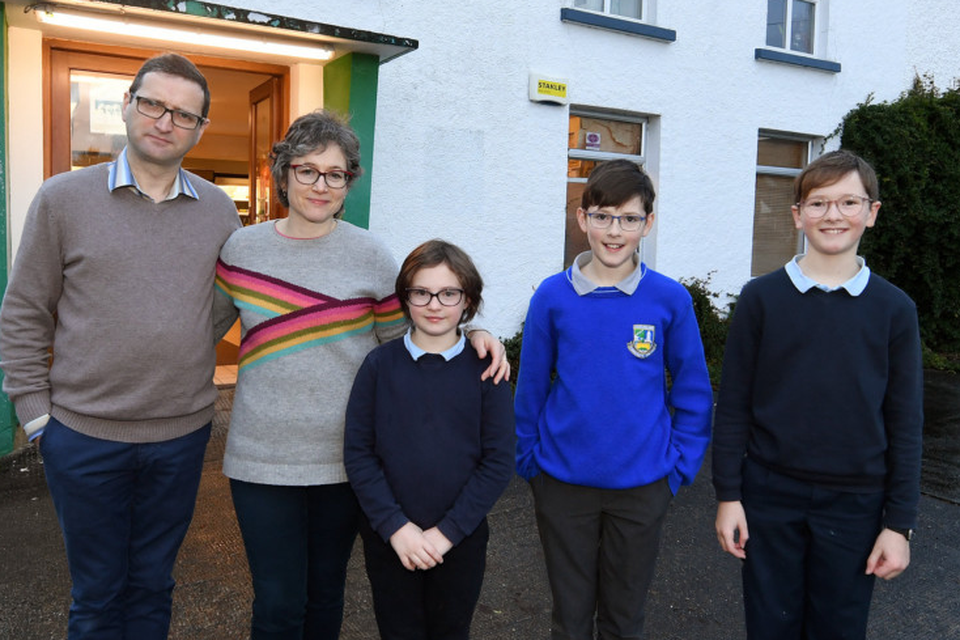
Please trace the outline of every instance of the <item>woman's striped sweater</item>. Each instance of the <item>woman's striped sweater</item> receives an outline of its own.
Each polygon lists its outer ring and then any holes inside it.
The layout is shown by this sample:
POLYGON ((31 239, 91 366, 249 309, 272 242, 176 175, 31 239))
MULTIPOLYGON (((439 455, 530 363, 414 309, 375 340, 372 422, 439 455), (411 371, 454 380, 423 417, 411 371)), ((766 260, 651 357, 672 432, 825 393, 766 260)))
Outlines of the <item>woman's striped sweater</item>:
POLYGON ((402 335, 407 326, 393 289, 398 266, 385 246, 369 232, 341 220, 333 232, 319 239, 291 239, 278 234, 272 221, 238 230, 223 247, 216 274, 216 291, 232 300, 241 320, 240 364, 223 470, 231 478, 255 483, 285 485, 313 485, 346 482, 342 459, 345 408, 355 375, 367 353, 379 343, 402 335))

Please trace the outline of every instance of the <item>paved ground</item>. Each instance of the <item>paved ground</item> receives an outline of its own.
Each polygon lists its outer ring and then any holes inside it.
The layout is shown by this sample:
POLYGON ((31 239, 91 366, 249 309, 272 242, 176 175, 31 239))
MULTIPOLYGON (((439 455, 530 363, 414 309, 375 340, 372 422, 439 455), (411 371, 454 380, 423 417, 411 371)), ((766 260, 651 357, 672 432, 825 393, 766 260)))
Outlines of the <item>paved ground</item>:
MULTIPOLYGON (((960 421, 960 379, 955 376, 928 376, 924 493, 920 508, 920 529, 913 547, 913 562, 907 573, 891 583, 877 583, 869 636, 872 640, 960 640, 960 421)), ((58 639, 64 638, 70 585, 58 529, 38 456, 31 447, 0 459, 0 638, 13 640, 58 639)), ((744 637, 737 560, 721 554, 711 529, 715 505, 707 466, 692 487, 683 489, 672 504, 648 608, 647 637, 653 639, 735 640, 744 637)), ((172 640, 245 639, 251 598, 247 569, 227 484, 219 470, 232 391, 224 390, 221 397, 194 520, 177 564, 172 640)), ((529 492, 522 481, 514 482, 492 512, 488 570, 474 622, 474 638, 484 640, 548 638, 550 602, 529 492)), ((342 640, 377 638, 359 544, 350 563, 342 640)))

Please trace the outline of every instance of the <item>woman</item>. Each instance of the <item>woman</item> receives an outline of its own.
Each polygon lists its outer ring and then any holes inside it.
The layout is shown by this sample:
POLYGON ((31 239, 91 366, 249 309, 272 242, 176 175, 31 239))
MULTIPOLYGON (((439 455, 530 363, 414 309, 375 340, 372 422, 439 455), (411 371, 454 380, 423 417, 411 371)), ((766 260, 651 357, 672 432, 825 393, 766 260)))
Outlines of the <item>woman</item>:
MULTIPOLYGON (((255 595, 251 639, 338 638, 342 617, 346 567, 358 528, 359 508, 343 467, 344 414, 354 377, 367 353, 380 343, 403 335, 407 326, 393 288, 398 266, 384 244, 367 231, 342 220, 344 200, 351 185, 361 175, 358 138, 344 121, 328 112, 317 111, 298 118, 273 150, 273 179, 280 202, 289 208, 288 217, 238 230, 223 247, 217 273, 217 285, 239 311, 241 331, 238 377, 224 462, 251 571, 255 595)), ((484 375, 499 379, 509 374, 502 345, 485 332, 475 332, 471 341, 481 357, 492 351, 494 361, 484 375)))

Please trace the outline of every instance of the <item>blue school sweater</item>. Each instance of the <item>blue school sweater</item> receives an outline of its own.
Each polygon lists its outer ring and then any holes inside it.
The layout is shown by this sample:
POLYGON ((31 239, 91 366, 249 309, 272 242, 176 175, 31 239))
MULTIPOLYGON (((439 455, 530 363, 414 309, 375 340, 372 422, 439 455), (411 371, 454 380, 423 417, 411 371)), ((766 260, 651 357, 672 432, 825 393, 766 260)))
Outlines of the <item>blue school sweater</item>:
POLYGON ((784 268, 749 282, 740 294, 728 336, 715 424, 713 459, 714 484, 719 501, 741 500, 741 469, 745 455, 776 472, 817 485, 850 492, 886 491, 884 523, 899 528, 915 528, 918 501, 922 432, 922 361, 916 307, 905 293, 873 273, 859 297, 842 290, 827 292, 814 288, 803 294, 794 286, 784 268))
POLYGON ((703 460, 709 440, 713 398, 699 331, 690 296, 682 285, 641 265, 642 276, 631 294, 614 287, 601 287, 579 296, 572 283, 574 266, 543 281, 531 300, 525 324, 515 404, 517 427, 516 467, 520 476, 529 479, 541 471, 565 483, 607 489, 622 489, 646 485, 667 477, 672 491, 692 482, 703 460), (668 386, 667 370, 673 385, 668 386))

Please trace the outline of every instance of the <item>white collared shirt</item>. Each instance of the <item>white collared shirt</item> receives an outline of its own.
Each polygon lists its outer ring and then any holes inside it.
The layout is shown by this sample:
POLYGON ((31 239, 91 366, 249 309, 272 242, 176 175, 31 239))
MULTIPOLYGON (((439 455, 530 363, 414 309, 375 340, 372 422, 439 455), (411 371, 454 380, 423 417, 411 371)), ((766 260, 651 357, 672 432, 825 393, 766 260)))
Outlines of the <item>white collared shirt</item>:
MULTIPOLYGON (((413 342, 412 337, 413 328, 411 326, 404 335, 404 344, 407 350, 415 361, 424 355, 430 353, 422 349, 413 342)), ((455 345, 444 351, 437 354, 443 357, 445 361, 449 361, 461 353, 465 347, 466 341, 465 332, 461 331, 459 338, 455 345)))
POLYGON ((806 254, 799 254, 785 265, 785 269, 792 283, 801 293, 805 293, 814 287, 826 292, 831 292, 844 289, 851 295, 855 297, 860 295, 865 289, 869 281, 870 271, 862 257, 856 256, 860 268, 854 276, 839 286, 831 287, 818 282, 810 278, 804 273, 799 265, 799 261, 806 254))

